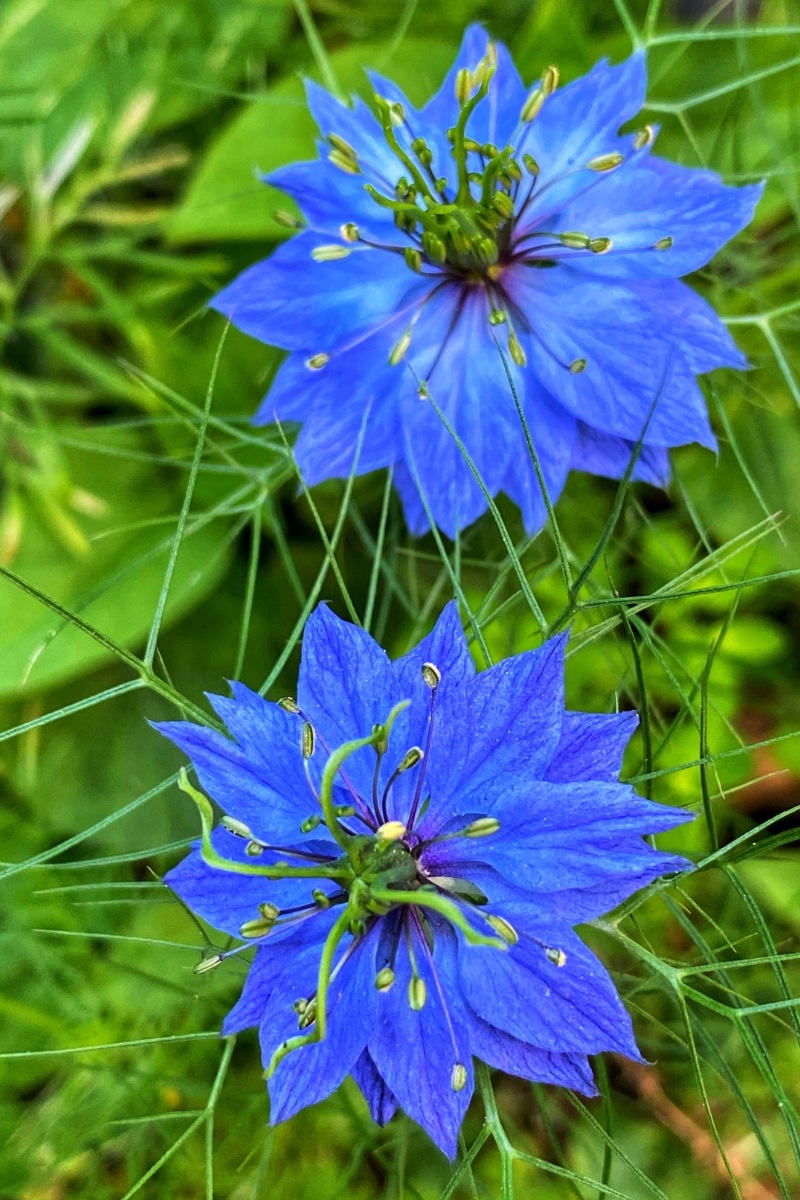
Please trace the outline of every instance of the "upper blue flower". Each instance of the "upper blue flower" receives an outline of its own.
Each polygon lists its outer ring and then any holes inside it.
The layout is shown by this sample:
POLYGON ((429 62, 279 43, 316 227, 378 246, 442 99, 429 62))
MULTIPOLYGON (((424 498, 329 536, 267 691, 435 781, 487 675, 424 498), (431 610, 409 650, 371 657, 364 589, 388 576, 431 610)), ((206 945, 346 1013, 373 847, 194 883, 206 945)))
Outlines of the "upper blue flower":
POLYGON ((451 1158, 473 1087, 473 1055, 512 1074, 596 1093, 586 1056, 609 1049, 639 1059, 630 1020, 605 969, 573 931, 573 924, 594 919, 655 878, 690 864, 649 847, 641 835, 671 829, 688 814, 646 801, 617 780, 624 747, 637 723, 633 712, 599 715, 564 711, 563 637, 476 674, 454 605, 450 605, 429 637, 394 663, 368 635, 320 606, 306 624, 297 700, 272 704, 235 682, 232 698, 209 697, 232 737, 182 721, 158 726, 190 757, 200 783, 227 815, 212 832, 210 804, 195 791, 204 822, 204 842, 165 877, 171 888, 209 924, 257 946, 242 996, 225 1021, 224 1034, 258 1025, 270 1082, 273 1123, 325 1097, 352 1072, 378 1122, 386 1122, 400 1104, 451 1158))
POLYGON ((677 279, 701 267, 750 220, 763 187, 727 188, 714 173, 671 164, 652 155, 654 128, 620 136, 617 130, 637 114, 646 98, 645 58, 640 52, 616 68, 602 61, 586 76, 557 91, 554 67, 528 92, 504 47, 473 25, 441 90, 418 111, 392 83, 372 73, 377 116, 359 99, 348 108, 311 82, 307 98, 322 136, 320 160, 279 169, 268 180, 297 199, 306 227, 271 256, 245 271, 212 302, 244 332, 290 351, 255 419, 303 422, 295 453, 307 483, 393 465, 409 528, 421 534, 432 520, 451 536, 486 510, 486 499, 446 423, 459 437, 491 496, 503 490, 517 501, 531 532, 543 524, 545 508, 517 408, 494 340, 504 349, 551 499, 559 494, 571 467, 620 478, 644 436, 633 477, 664 485, 669 476, 667 448, 695 441, 715 446, 696 375, 720 366, 745 367, 746 361, 709 305, 677 279))

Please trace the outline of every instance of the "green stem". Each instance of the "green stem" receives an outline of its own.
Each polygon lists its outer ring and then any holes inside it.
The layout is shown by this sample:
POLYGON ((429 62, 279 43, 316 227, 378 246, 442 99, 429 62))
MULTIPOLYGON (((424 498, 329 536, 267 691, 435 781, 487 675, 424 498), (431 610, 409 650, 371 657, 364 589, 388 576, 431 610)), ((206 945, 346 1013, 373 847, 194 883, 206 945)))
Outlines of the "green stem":
POLYGON ((291 878, 348 879, 352 878, 352 871, 338 861, 329 867, 320 864, 309 867, 294 867, 276 864, 271 866, 241 863, 226 859, 216 851, 211 841, 214 818, 213 809, 207 797, 190 784, 185 768, 181 768, 178 785, 194 802, 199 812, 202 826, 202 858, 208 865, 233 873, 276 879, 291 878))
POLYGON ((326 1017, 327 997, 334 954, 342 938, 347 931, 354 915, 349 904, 340 915, 328 934, 321 954, 317 986, 314 1027, 309 1034, 295 1036, 281 1043, 273 1054, 264 1073, 265 1080, 271 1078, 281 1061, 294 1050, 323 1040, 326 1033, 326 1017))
POLYGON ((372 900, 391 906, 405 904, 429 908, 443 916, 462 932, 470 945, 487 946, 506 951, 509 946, 501 939, 483 935, 474 930, 457 904, 448 898, 435 892, 429 892, 423 889, 412 891, 403 891, 392 889, 370 888, 370 896, 372 900))
POLYGON ((469 186, 467 167, 467 153, 464 144, 466 125, 469 118, 479 102, 487 95, 489 85, 494 73, 494 68, 487 66, 483 80, 477 92, 462 106, 456 126, 453 148, 453 153, 457 166, 459 182, 457 201, 460 205, 472 200, 472 196, 469 186))
POLYGON ((439 197, 433 194, 425 177, 415 162, 400 144, 395 134, 391 116, 391 106, 384 98, 376 95, 375 99, 379 110, 381 123, 386 140, 393 151, 413 177, 419 191, 432 205, 438 205, 439 197))
POLYGON ((388 739, 395 719, 410 703, 405 699, 393 707, 385 723, 377 727, 370 736, 348 742, 334 750, 330 755, 324 769, 320 786, 320 801, 328 830, 344 851, 348 854, 352 841, 352 835, 347 834, 339 822, 333 801, 333 788, 336 775, 347 758, 360 749, 388 739))

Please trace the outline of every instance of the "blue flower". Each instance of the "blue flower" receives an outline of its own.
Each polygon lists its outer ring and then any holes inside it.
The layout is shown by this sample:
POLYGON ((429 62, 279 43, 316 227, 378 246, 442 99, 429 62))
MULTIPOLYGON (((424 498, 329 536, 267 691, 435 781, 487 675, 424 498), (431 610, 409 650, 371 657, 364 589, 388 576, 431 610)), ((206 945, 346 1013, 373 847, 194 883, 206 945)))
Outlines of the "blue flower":
POLYGON ((545 508, 518 409, 497 348, 502 347, 551 500, 559 496, 570 468, 621 478, 643 438, 633 477, 664 485, 669 477, 668 448, 690 442, 716 445, 696 376, 717 367, 748 365, 713 310, 678 278, 700 268, 750 220, 762 186, 727 188, 713 172, 679 166, 652 155, 655 128, 618 135, 644 104, 647 72, 642 52, 614 68, 602 60, 588 75, 557 91, 557 71, 549 67, 532 91, 526 90, 505 48, 473 25, 441 90, 420 110, 414 109, 394 84, 372 73, 378 116, 358 99, 348 108, 311 82, 307 99, 322 136, 320 160, 280 168, 267 178, 297 201, 307 222, 301 232, 218 294, 212 304, 248 334, 290 351, 254 420, 303 422, 295 453, 307 483, 393 465, 409 528, 422 534, 432 520, 450 536, 473 521, 488 503, 452 433, 458 435, 491 496, 504 491, 518 503, 530 532, 544 524, 545 508))
MULTIPOLYGON (((596 1094, 586 1055, 610 1049, 640 1060, 629 1018, 605 969, 574 932, 573 925, 596 918, 657 877, 691 865, 646 844, 641 835, 666 830, 688 819, 685 812, 646 801, 618 781, 622 752, 638 721, 634 713, 585 714, 563 708, 563 637, 476 674, 454 605, 449 605, 430 636, 394 663, 369 635, 319 606, 306 625, 297 699, 271 703, 235 682, 232 698, 209 697, 232 737, 183 721, 158 726, 189 756, 200 784, 227 814, 213 831, 211 804, 187 783, 203 816, 204 841, 165 877, 168 884, 204 921, 256 948, 243 993, 223 1025, 225 1035, 258 1025, 275 1123, 326 1097, 352 1073, 377 1122, 385 1123, 400 1105, 450 1158, 473 1090, 473 1056, 512 1074, 596 1094)), ((236 950, 204 960, 199 969, 212 968, 236 950)))

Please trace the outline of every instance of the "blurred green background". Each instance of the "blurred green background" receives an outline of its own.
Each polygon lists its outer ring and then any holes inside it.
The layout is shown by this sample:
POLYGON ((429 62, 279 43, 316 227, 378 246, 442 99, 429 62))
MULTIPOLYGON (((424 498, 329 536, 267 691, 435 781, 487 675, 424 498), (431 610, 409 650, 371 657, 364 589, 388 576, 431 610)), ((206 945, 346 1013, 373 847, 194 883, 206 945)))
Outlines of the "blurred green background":
POLYGON ((372 0, 6 0, 0 7, 0 567, 0 775, 2 838, 0 945, 0 1195, 14 1200, 338 1197, 649 1197, 762 1200, 799 1195, 797 810, 800 806, 800 381, 800 122, 800 14, 795 3, 451 0, 379 4, 372 0), (496 1076, 497 1114, 476 1098, 465 1126, 464 1156, 454 1170, 409 1121, 375 1129, 354 1086, 272 1131, 254 1034, 226 1050, 216 1033, 244 978, 241 958, 202 977, 192 971, 211 938, 159 882, 196 830, 192 807, 173 785, 180 758, 144 722, 173 716, 237 676, 275 698, 294 689, 302 620, 319 597, 366 625, 395 654, 417 639, 455 592, 480 664, 538 644, 544 624, 571 623, 570 705, 596 711, 634 705, 645 715, 626 766, 643 793, 699 811, 694 826, 665 840, 705 864, 683 887, 651 889, 610 931, 583 931, 615 973, 651 1068, 642 1071, 610 1056, 596 1064, 603 1097, 584 1106, 568 1093, 496 1076), (282 437, 248 425, 280 357, 204 310, 212 293, 286 234, 271 214, 288 203, 258 181, 257 172, 314 154, 314 129, 303 103, 303 74, 367 94, 362 66, 379 68, 420 103, 440 82, 468 21, 478 19, 511 47, 526 80, 557 62, 564 80, 646 44, 651 82, 645 119, 661 123, 659 153, 692 166, 711 166, 731 182, 769 180, 754 225, 691 282, 725 315, 754 369, 719 373, 703 381, 722 449, 678 451, 670 493, 573 475, 557 509, 566 557, 578 586, 568 594, 552 532, 527 540, 512 504, 499 503, 515 553, 509 557, 489 514, 459 540, 410 539, 382 474, 303 491, 282 437))

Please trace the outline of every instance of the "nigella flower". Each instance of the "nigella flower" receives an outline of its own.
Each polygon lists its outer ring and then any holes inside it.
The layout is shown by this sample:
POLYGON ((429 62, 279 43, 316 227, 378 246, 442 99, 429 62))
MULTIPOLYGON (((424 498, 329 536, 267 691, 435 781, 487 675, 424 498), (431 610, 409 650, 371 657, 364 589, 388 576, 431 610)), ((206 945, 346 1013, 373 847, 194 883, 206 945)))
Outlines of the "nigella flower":
POLYGON ((747 363, 710 306, 678 278, 701 267, 750 220, 762 185, 731 189, 712 172, 678 166, 653 155, 654 127, 618 135, 645 103, 646 71, 642 52, 615 68, 603 63, 559 91, 553 67, 527 92, 506 50, 473 25, 441 90, 418 111, 392 83, 372 74, 377 116, 359 99, 349 108, 310 82, 307 97, 321 134, 321 159, 273 171, 268 180, 295 198, 306 220, 302 230, 265 261, 250 267, 212 302, 246 333, 290 351, 255 419, 303 422, 295 453, 307 483, 393 465, 409 528, 421 534, 432 520, 451 536, 488 507, 471 467, 475 466, 491 496, 503 490, 517 502, 530 532, 543 524, 545 508, 527 440, 530 436, 551 500, 559 494, 571 467, 621 478, 642 441, 632 476, 663 485, 669 477, 668 447, 694 442, 716 445, 696 376, 720 366, 744 367, 747 363), (514 398, 497 346, 504 351, 519 401, 514 398))
MULTIPOLYGON (((637 723, 635 713, 600 715, 564 711, 562 637, 476 674, 454 607, 450 605, 429 637, 394 663, 368 635, 320 606, 306 624, 297 698, 272 704, 235 682, 232 698, 209 698, 232 737, 181 721, 159 726, 191 759, 199 782, 226 814, 214 830, 211 804, 184 779, 202 814, 204 842, 165 877, 169 885, 205 921, 256 948, 244 991, 223 1025, 225 1035, 258 1025, 275 1123, 328 1096, 351 1072, 377 1121, 385 1123, 400 1105, 451 1158, 473 1089, 473 1056, 513 1074, 596 1094, 586 1055, 611 1049, 639 1060, 629 1018, 606 971, 573 930, 658 877, 690 864, 649 847, 642 834, 666 830, 687 819, 686 813, 646 801, 617 781, 623 749, 637 723)), ((215 967, 235 950, 203 960, 200 970, 215 967)))

